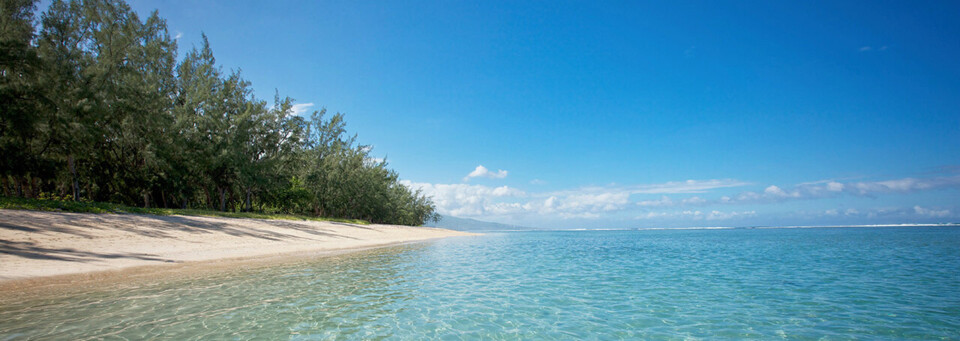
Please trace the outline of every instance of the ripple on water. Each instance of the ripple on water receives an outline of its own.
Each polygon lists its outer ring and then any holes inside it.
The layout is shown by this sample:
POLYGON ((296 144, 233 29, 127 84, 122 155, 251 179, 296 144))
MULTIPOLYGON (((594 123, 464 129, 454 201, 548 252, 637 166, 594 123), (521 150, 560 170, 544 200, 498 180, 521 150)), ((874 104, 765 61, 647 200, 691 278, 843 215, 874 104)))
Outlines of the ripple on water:
POLYGON ((781 339, 905 339, 960 339, 960 228, 903 228, 661 231, 535 232, 493 234, 474 238, 458 238, 299 261, 276 266, 241 268, 231 271, 100 290, 89 289, 5 299, 0 306, 0 339, 283 339, 781 339))

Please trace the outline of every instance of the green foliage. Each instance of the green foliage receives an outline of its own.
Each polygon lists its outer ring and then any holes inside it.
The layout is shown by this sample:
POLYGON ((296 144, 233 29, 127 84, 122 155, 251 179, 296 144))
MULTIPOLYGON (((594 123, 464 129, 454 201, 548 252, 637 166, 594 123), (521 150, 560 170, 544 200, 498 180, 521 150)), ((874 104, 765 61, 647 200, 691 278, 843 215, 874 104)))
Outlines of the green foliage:
POLYGON ((272 105, 253 96, 251 85, 238 71, 224 72, 217 64, 205 35, 201 47, 193 49, 177 64, 177 47, 156 11, 142 21, 123 0, 54 1, 40 18, 40 33, 34 31, 35 0, 4 0, 0 15, 0 101, 0 184, 3 196, 47 200, 63 210, 135 212, 134 205, 150 211, 161 208, 217 210, 223 214, 266 214, 272 212, 419 226, 437 216, 432 201, 400 184, 396 173, 370 157, 370 148, 356 143, 356 136, 347 136, 343 114, 326 117, 324 109, 307 119, 290 114, 293 100, 276 94, 272 105))

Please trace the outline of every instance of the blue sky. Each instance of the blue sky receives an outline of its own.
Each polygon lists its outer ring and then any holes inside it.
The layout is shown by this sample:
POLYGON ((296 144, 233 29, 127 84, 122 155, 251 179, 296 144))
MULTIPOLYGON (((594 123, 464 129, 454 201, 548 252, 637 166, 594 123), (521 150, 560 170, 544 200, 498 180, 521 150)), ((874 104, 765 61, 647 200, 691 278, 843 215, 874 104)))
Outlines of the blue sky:
POLYGON ((505 223, 545 227, 634 227, 867 224, 960 221, 960 25, 960 2, 734 1, 585 2, 415 1, 132 1, 133 8, 143 14, 157 8, 185 53, 206 33, 219 63, 227 69, 240 68, 261 98, 271 98, 275 89, 295 99, 305 113, 323 107, 346 115, 349 130, 400 173, 405 182, 435 197, 440 213, 505 223))

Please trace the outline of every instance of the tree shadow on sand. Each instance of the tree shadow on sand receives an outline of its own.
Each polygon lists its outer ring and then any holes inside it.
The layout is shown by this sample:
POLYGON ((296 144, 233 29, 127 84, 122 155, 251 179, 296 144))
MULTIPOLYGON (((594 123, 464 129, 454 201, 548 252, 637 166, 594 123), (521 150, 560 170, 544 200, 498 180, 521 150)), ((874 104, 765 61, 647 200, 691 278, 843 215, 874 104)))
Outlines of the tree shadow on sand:
MULTIPOLYGON (((240 237, 252 237, 274 241, 311 239, 306 237, 291 234, 295 231, 325 238, 356 239, 307 222, 285 221, 258 219, 215 218, 216 220, 201 217, 181 216, 126 215, 129 219, 118 220, 112 215, 81 214, 54 212, 48 212, 43 215, 32 215, 23 219, 16 212, 0 212, 0 232, 7 230, 34 233, 63 233, 88 238, 95 238, 95 230, 114 229, 153 238, 176 238, 169 232, 176 231, 191 233, 220 233, 240 237), (251 226, 250 222, 282 228, 282 230, 268 230, 251 226), (137 228, 129 228, 133 224, 137 228), (287 230, 292 233, 283 233, 287 230)), ((331 223, 338 225, 366 229, 370 228, 351 224, 331 223)))
POLYGON ((18 242, 14 241, 0 240, 0 254, 7 254, 31 259, 54 260, 77 262, 90 262, 105 259, 117 259, 124 258, 171 263, 175 260, 160 258, 153 254, 137 253, 101 253, 77 250, 69 248, 53 248, 41 247, 32 242, 18 242))
POLYGON ((305 223, 291 221, 233 218, 215 218, 222 220, 236 220, 236 225, 228 222, 211 222, 198 217, 182 216, 152 216, 144 215, 140 218, 149 219, 157 222, 157 229, 174 229, 194 233, 210 233, 215 232, 224 233, 235 236, 245 236, 273 240, 305 239, 304 237, 294 236, 286 233, 271 231, 245 226, 244 222, 253 222, 310 234, 321 237, 355 239, 355 238, 332 232, 331 230, 322 228, 305 223))

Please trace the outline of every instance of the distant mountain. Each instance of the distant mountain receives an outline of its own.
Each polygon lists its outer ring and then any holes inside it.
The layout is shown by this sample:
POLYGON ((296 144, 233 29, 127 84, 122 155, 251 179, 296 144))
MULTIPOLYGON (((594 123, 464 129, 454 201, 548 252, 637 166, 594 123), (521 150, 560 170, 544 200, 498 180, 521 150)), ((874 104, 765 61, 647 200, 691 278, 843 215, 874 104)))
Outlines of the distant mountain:
POLYGON ((424 225, 430 227, 437 227, 461 231, 495 231, 518 230, 534 230, 534 228, 512 225, 481 221, 473 219, 448 216, 441 216, 440 220, 436 222, 431 222, 424 225))

